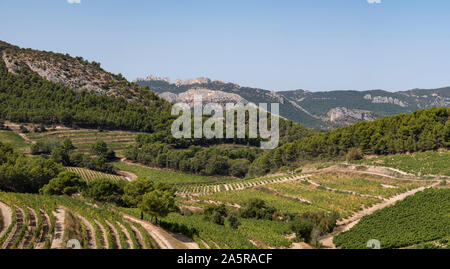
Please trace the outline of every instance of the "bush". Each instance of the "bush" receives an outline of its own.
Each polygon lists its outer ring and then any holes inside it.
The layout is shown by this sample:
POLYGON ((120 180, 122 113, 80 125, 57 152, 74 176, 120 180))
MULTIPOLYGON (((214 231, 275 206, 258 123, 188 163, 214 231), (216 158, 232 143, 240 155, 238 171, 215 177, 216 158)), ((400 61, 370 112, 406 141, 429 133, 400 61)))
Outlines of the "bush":
POLYGON ((111 179, 105 178, 97 179, 92 181, 88 182, 87 187, 83 192, 84 196, 88 197, 100 202, 105 202, 114 203, 118 205, 122 205, 123 203, 121 198, 124 192, 124 187, 125 183, 121 181, 115 181, 111 179))
POLYGON ((239 220, 236 215, 231 214, 226 218, 226 222, 228 226, 229 227, 233 229, 238 229, 238 228, 241 224, 239 220))
POLYGON ((71 195, 82 191, 86 186, 85 181, 78 175, 72 172, 62 172, 57 177, 53 179, 39 191, 41 194, 48 195, 71 195))
POLYGON ((289 226, 292 231, 296 234, 296 238, 299 240, 305 240, 303 241, 308 242, 311 240, 312 232, 314 228, 314 224, 313 221, 306 218, 298 218, 290 222, 289 226))
POLYGON ((348 161, 353 161, 360 160, 364 158, 364 156, 360 149, 358 148, 351 148, 347 154, 346 159, 348 161))
POLYGON ((204 218, 207 220, 219 225, 224 225, 225 221, 225 217, 226 219, 228 215, 228 212, 224 204, 220 205, 215 206, 215 205, 208 205, 204 211, 204 218))
POLYGON ((241 210, 240 215, 243 218, 252 218, 261 219, 272 220, 276 210, 274 207, 267 206, 263 200, 259 199, 250 199, 246 206, 246 207, 241 210))

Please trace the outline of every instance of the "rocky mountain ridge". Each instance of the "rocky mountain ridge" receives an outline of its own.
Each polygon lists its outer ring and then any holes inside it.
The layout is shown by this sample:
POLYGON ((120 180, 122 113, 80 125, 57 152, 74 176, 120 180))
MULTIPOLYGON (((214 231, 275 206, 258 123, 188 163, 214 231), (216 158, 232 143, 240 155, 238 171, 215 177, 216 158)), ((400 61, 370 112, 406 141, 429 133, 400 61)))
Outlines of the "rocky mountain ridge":
POLYGON ((144 79, 137 79, 136 83, 141 86, 147 86, 163 98, 171 102, 182 100, 188 100, 201 89, 202 93, 208 92, 207 102, 233 102, 237 100, 254 103, 271 103, 275 102, 280 104, 280 115, 286 118, 310 127, 318 129, 330 129, 347 125, 364 120, 369 121, 380 117, 393 115, 401 113, 408 113, 418 109, 443 106, 450 107, 450 88, 430 89, 417 89, 406 91, 392 92, 381 90, 357 91, 341 91, 313 92, 305 90, 283 91, 273 91, 248 87, 243 87, 237 84, 202 77, 202 78, 183 80, 178 79, 173 82, 169 79, 150 76, 144 79))

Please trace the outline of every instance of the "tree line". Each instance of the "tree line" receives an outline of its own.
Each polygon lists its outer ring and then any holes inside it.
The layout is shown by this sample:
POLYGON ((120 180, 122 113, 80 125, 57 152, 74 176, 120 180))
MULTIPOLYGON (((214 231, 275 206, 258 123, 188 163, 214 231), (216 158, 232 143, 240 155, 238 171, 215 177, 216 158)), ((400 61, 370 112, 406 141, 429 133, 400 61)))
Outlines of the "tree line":
POLYGON ((360 122, 350 126, 337 129, 324 133, 300 139, 270 151, 261 156, 252 163, 249 169, 249 175, 261 175, 278 170, 283 167, 293 166, 297 167, 303 163, 308 161, 327 160, 345 157, 351 151, 356 149, 363 154, 371 154, 382 155, 433 150, 450 147, 450 108, 440 108, 418 110, 410 114, 402 114, 378 119, 372 122, 360 122))

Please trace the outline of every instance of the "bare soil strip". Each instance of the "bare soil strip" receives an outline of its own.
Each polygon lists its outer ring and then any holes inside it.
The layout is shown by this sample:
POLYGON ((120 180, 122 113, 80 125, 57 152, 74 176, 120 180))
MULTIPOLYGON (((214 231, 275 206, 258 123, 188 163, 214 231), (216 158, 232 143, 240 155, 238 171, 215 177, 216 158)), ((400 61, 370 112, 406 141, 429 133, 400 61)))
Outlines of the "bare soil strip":
POLYGON ((189 238, 189 242, 183 242, 177 239, 167 232, 161 228, 149 222, 145 221, 139 219, 129 215, 123 214, 123 219, 134 222, 141 225, 145 229, 146 229, 152 238, 154 239, 161 249, 181 249, 194 248, 199 249, 198 245, 189 238))
POLYGON ((14 241, 19 234, 20 230, 21 230, 23 225, 24 225, 24 215, 23 211, 19 207, 15 206, 16 214, 16 222, 15 229, 14 227, 4 245, 4 248, 9 249, 11 248, 14 242, 14 241))
POLYGON ((58 208, 53 214, 55 219, 55 229, 52 240, 51 245, 51 249, 60 249, 64 248, 63 244, 63 240, 65 219, 66 212, 62 208, 58 208))
POLYGON ((117 175, 118 173, 119 175, 124 177, 126 180, 130 182, 135 180, 137 179, 137 175, 131 172, 125 171, 117 171, 117 175))
POLYGON ((0 233, 0 237, 1 237, 11 224, 12 220, 12 212, 9 206, 0 201, 0 213, 2 214, 3 218, 3 227, 1 227, 0 233))

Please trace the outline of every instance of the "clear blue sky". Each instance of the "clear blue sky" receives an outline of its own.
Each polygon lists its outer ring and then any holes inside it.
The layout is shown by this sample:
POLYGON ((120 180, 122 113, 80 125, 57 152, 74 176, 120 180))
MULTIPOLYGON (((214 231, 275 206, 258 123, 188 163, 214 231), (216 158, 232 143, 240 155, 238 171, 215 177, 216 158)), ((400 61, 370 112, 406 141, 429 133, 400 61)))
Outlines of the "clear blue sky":
POLYGON ((375 89, 398 90, 414 88, 432 88, 450 85, 450 0, 381 0, 380 4, 369 4, 367 0, 176 0, 81 0, 81 4, 69 4, 67 0, 0 0, 1 23, 0 39, 24 47, 68 53, 100 62, 106 70, 124 75, 130 80, 150 74, 183 79, 202 76, 273 90, 307 89, 312 90, 362 90, 375 89))

